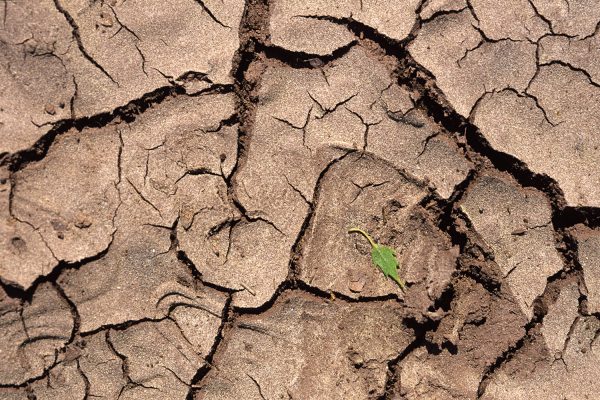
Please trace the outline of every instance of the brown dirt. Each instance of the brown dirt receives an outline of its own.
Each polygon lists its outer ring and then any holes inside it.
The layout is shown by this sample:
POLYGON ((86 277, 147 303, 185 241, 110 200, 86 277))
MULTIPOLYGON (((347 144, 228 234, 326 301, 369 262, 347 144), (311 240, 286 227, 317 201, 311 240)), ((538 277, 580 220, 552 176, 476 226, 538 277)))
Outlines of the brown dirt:
POLYGON ((600 390, 600 203, 599 144, 600 87, 599 50, 600 8, 587 1, 512 0, 503 4, 487 0, 294 1, 290 0, 178 0, 173 2, 122 0, 4 0, 0 2, 0 364, 0 398, 13 399, 593 399, 600 390), (363 238, 346 232, 355 225, 369 231, 377 241, 396 249, 400 275, 409 285, 405 293, 370 264, 369 246, 363 238))

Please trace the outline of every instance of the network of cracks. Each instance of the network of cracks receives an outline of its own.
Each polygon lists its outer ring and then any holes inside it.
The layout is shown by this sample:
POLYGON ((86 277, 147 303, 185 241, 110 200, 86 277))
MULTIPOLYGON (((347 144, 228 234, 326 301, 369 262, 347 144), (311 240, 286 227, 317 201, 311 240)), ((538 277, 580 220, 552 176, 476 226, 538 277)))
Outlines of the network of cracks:
POLYGON ((484 0, 297 1, 289 0, 177 0, 165 8, 161 1, 108 0, 104 1, 0 1, 0 82, 0 286, 0 397, 10 399, 469 399, 592 398, 599 389, 600 359, 600 151, 600 70, 594 60, 600 55, 600 9, 588 1, 513 0, 505 4, 484 0), (396 251, 406 292, 370 265, 370 244, 347 230, 359 226, 396 251))

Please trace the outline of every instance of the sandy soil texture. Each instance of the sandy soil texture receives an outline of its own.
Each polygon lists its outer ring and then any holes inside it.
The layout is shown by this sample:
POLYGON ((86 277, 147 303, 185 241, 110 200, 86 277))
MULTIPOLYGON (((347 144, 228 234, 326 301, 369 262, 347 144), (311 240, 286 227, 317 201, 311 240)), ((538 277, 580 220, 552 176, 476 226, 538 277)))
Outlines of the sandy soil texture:
POLYGON ((600 389, 600 5, 594 0, 171 0, 0 0, 0 399, 302 400, 306 399, 461 400, 596 399, 600 389), (363 237, 347 233, 354 226, 368 231, 377 242, 395 249, 406 292, 371 265, 369 242, 363 237))

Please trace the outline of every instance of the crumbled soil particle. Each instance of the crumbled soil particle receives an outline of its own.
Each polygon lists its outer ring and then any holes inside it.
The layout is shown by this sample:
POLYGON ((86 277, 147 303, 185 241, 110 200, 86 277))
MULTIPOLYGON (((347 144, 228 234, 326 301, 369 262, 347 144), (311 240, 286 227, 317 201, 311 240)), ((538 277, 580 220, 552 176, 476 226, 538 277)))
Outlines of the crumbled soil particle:
POLYGON ((600 183, 597 129, 600 125, 599 8, 593 1, 487 0, 324 1, 260 0, 148 0, 0 0, 0 398, 12 399, 176 399, 589 399, 597 397, 600 359, 600 183), (354 226, 367 230, 377 242, 395 248, 405 292, 372 265, 368 241, 347 231, 354 226))
POLYGON ((397 373, 399 393, 403 398, 410 399, 435 398, 446 399, 467 399, 476 398, 480 382, 489 366, 499 357, 505 349, 518 341, 525 332, 524 327, 527 321, 508 292, 494 295, 469 279, 461 279, 454 285, 455 297, 451 305, 452 315, 444 318, 430 339, 446 349, 439 354, 430 354, 425 346, 417 349, 400 362, 397 373))

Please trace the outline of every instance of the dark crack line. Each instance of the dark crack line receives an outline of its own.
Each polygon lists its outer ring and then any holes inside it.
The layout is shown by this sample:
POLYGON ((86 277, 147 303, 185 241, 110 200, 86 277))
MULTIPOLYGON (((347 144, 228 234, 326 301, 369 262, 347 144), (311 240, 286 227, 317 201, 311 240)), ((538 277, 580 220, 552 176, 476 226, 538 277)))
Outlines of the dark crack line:
POLYGON ((465 7, 459 9, 453 10, 444 10, 438 11, 434 13, 429 17, 425 19, 421 19, 421 25, 427 24, 428 23, 438 18, 438 17, 455 14, 460 14, 466 10, 470 10, 469 9, 466 5, 465 7))
POLYGON ((358 188, 358 191, 355 197, 351 200, 349 204, 353 204, 360 196, 365 189, 370 188, 374 188, 379 187, 388 183, 390 183, 391 182, 387 180, 382 182, 376 183, 369 183, 362 186, 358 184, 351 180, 350 181, 354 186, 358 188))
POLYGON ((232 319, 231 315, 232 307, 231 305, 232 301, 232 295, 229 295, 226 301, 223 311, 223 315, 221 324, 218 329, 216 336, 209 352, 205 359, 205 365, 199 369, 191 380, 190 389, 186 398, 188 400, 193 400, 196 388, 201 390, 202 386, 201 383, 213 367, 213 360, 220 347, 221 342, 223 341, 227 330, 231 329, 232 319))
POLYGON ((559 65, 567 68, 574 72, 582 73, 586 78, 591 85, 595 87, 600 88, 600 83, 595 82, 589 72, 582 68, 577 67, 567 62, 560 60, 553 60, 546 63, 539 63, 539 67, 555 65, 559 65))
POLYGON ((226 25, 217 18, 212 12, 204 3, 202 0, 194 0, 195 2, 201 6, 201 7, 212 20, 219 25, 224 28, 230 29, 232 28, 226 25))
MULTIPOLYGON (((316 54, 299 51, 294 51, 273 45, 266 45, 260 42, 256 44, 256 51, 263 53, 266 58, 280 61, 295 68, 316 69, 323 71, 322 67, 326 66, 332 62, 341 58, 350 52, 358 44, 358 40, 354 40, 335 50, 330 54, 316 54)), ((327 82, 327 78, 324 75, 324 78, 327 82)))
POLYGON ((131 186, 141 199, 159 214, 159 215, 162 219, 162 215, 159 209, 142 194, 137 188, 129 179, 130 178, 126 178, 126 180, 131 186))
POLYGON ((283 174, 284 177, 286 181, 290 188, 302 198, 305 203, 309 208, 312 207, 312 204, 307 198, 298 188, 293 185, 287 177, 287 175, 283 174))
POLYGON ((77 359, 76 360, 76 364, 77 370, 84 382, 84 400, 88 399, 90 397, 97 397, 90 394, 91 383, 89 379, 83 371, 81 367, 79 358, 77 359))
POLYGON ((41 160, 46 156, 49 149, 52 145, 57 137, 74 128, 80 131, 86 128, 94 128, 103 127, 115 121, 122 120, 128 122, 132 122, 139 115, 143 113, 154 105, 160 104, 166 99, 175 95, 183 95, 186 91, 178 86, 164 86, 145 94, 141 97, 133 100, 122 106, 120 106, 113 110, 90 116, 86 116, 75 119, 57 121, 52 128, 44 135, 31 147, 6 156, 0 160, 0 166, 9 166, 9 171, 14 172, 22 168, 27 164, 41 160))
POLYGON ((260 385, 256 379, 249 374, 247 372, 246 374, 255 385, 257 388, 258 392, 262 399, 263 400, 267 400, 263 393, 262 394, 262 389, 260 385))
POLYGON ((86 50, 84 46, 80 35, 79 28, 77 24, 73 18, 62 6, 58 0, 53 0, 56 8, 65 18, 71 27, 72 29, 73 36, 76 42, 81 53, 86 59, 99 70, 118 87, 120 86, 118 82, 92 57, 90 55, 86 50))
POLYGON ((555 33, 552 21, 546 17, 540 12, 539 11, 535 4, 533 0, 528 0, 529 4, 534 11, 537 16, 545 23, 546 23, 551 33, 553 34, 555 33))

